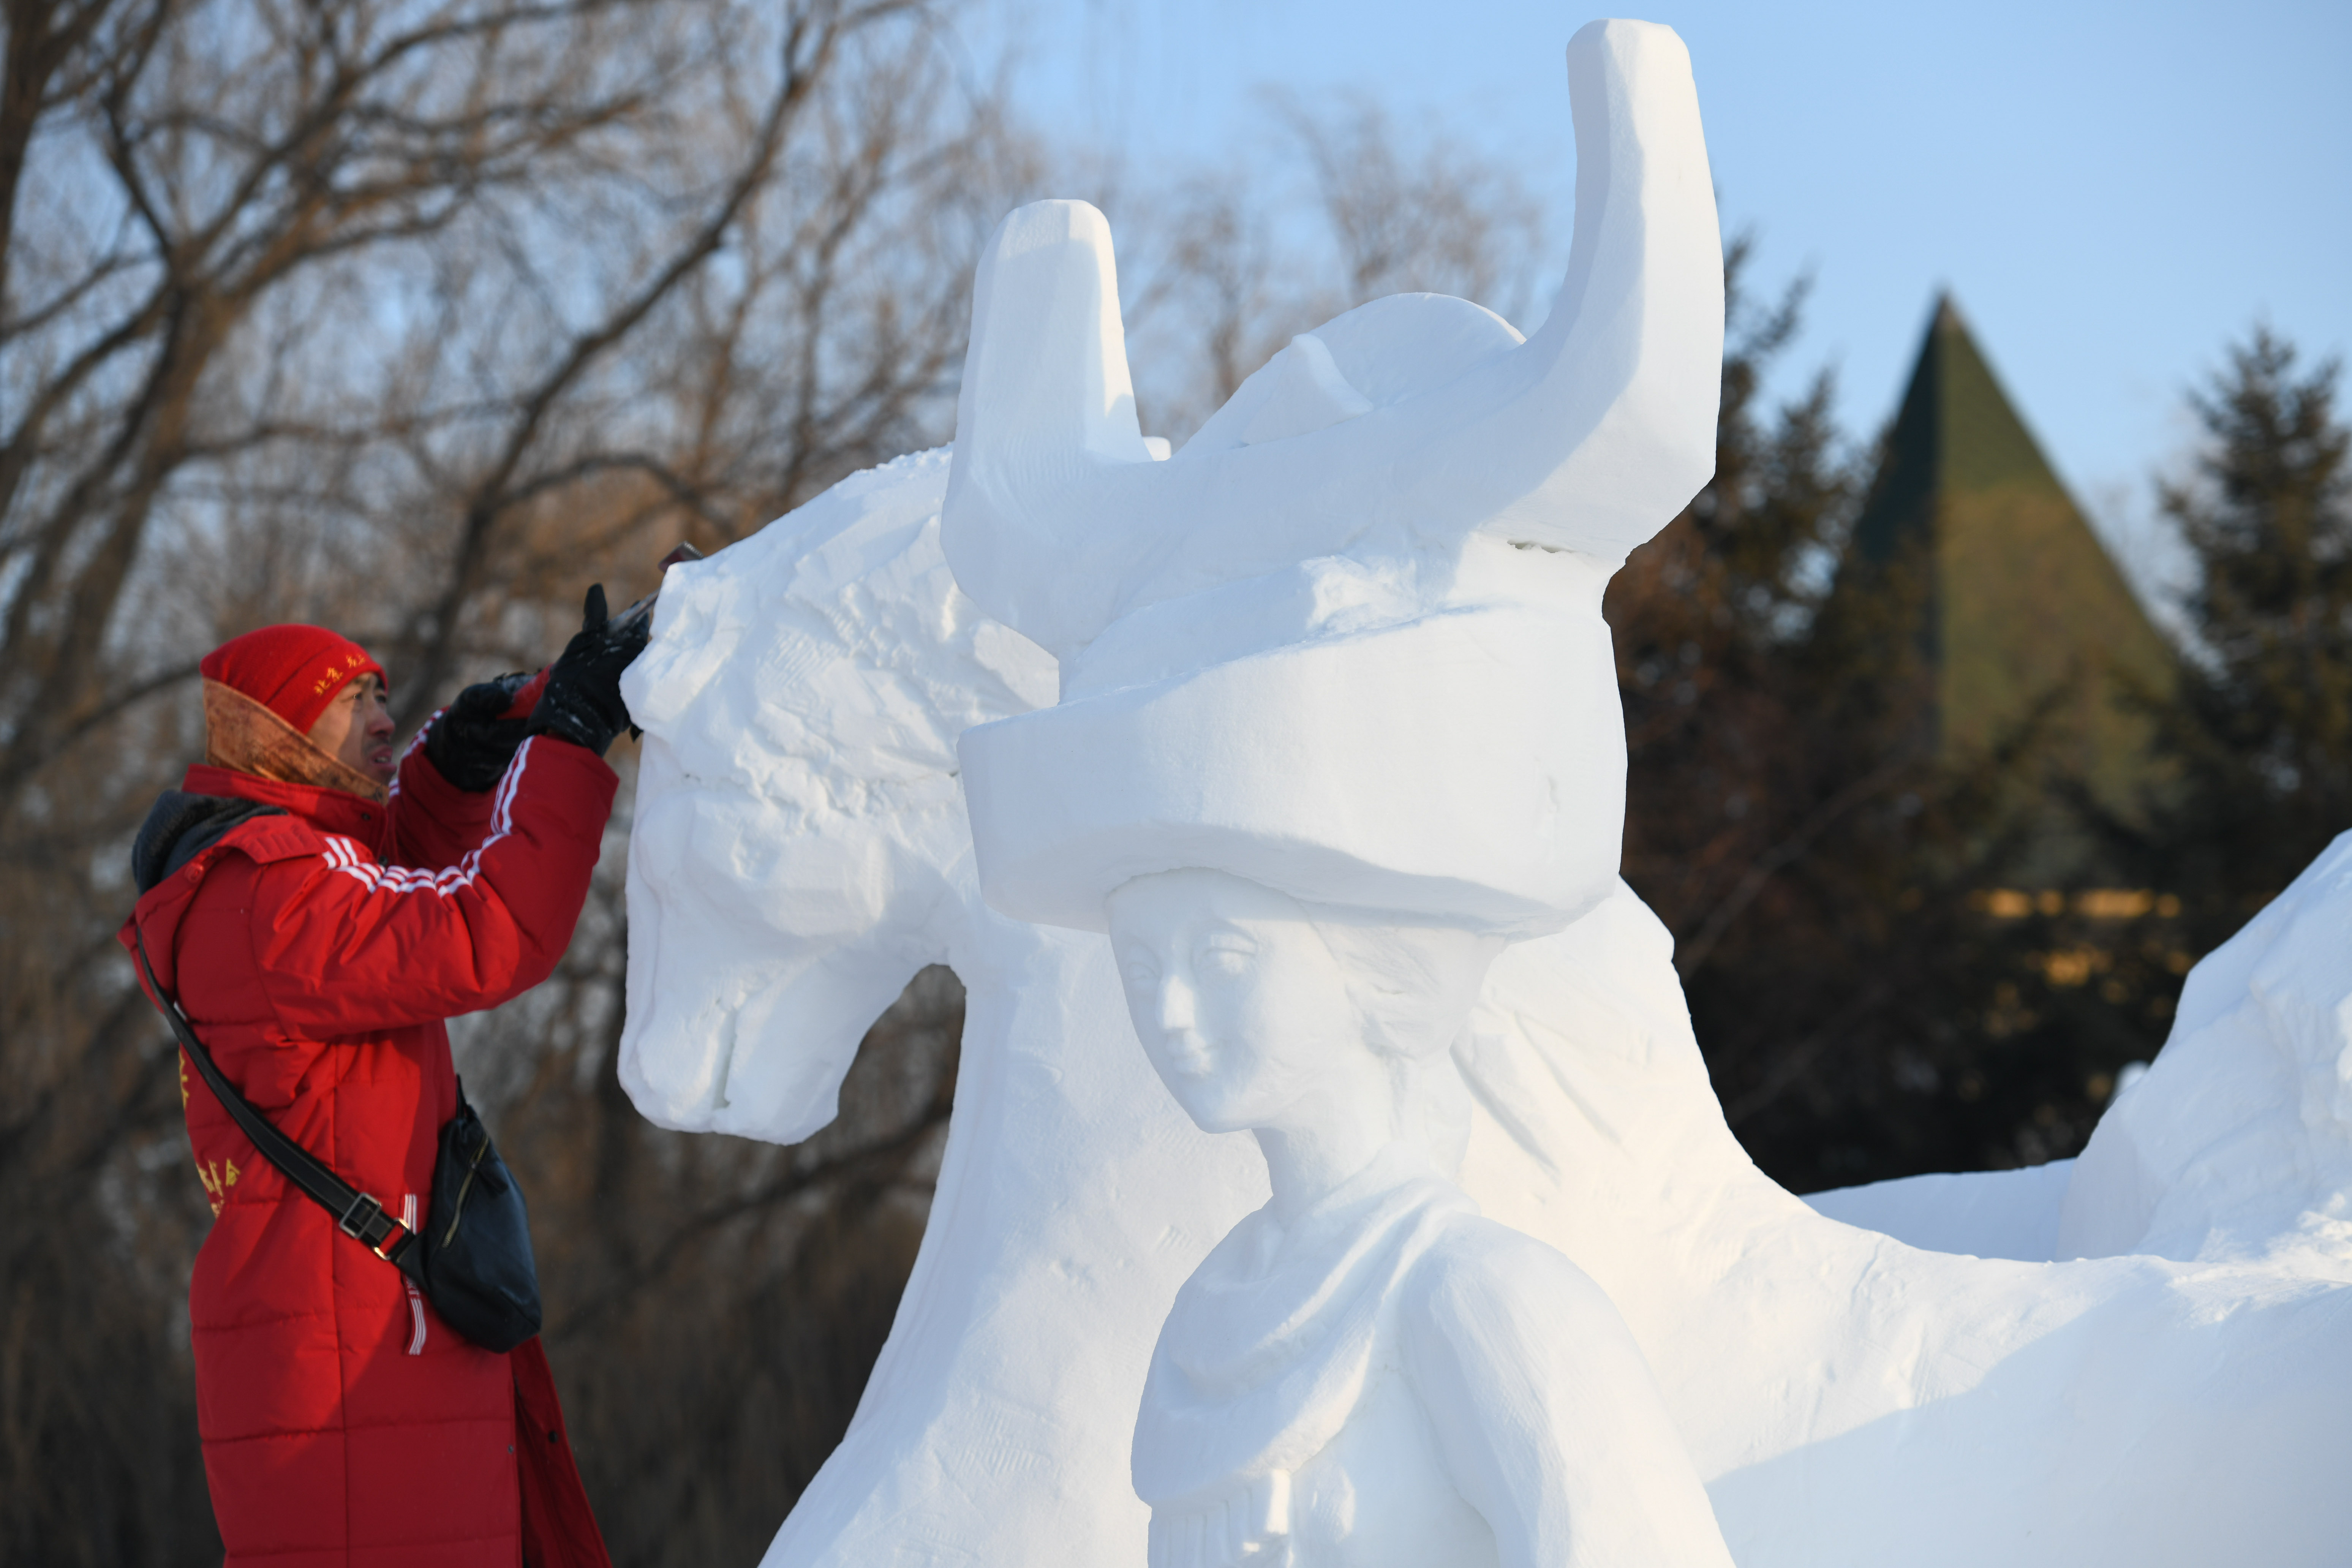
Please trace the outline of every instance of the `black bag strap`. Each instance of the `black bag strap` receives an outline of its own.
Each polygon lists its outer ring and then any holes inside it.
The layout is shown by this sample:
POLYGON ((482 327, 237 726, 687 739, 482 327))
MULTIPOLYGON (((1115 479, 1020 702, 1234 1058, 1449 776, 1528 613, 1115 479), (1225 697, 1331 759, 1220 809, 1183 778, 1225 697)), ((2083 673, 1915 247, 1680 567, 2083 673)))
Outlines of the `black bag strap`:
POLYGON ((416 1237, 388 1215, 377 1199, 345 1182, 331 1168, 271 1124, 226 1079, 173 998, 154 977, 138 922, 132 921, 138 963, 151 994, 217 1100, 261 1153, 291 1182, 334 1217, 339 1229, 364 1244, 380 1258, 407 1272, 404 1261, 416 1237))

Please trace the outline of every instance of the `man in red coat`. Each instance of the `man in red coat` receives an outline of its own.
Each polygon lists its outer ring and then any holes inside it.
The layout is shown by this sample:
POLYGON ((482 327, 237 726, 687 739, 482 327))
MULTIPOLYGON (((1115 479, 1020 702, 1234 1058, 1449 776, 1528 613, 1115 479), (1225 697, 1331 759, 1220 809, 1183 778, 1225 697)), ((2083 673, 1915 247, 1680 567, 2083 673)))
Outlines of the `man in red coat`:
MULTIPOLYGON (((627 719, 617 684, 646 628, 608 624, 596 589, 584 628, 547 673, 471 687, 395 761, 382 669, 357 644, 317 626, 273 626, 226 643, 203 662, 207 758, 157 803, 133 849, 140 899, 121 939, 137 937, 227 1079, 274 1125, 414 1227, 430 1192, 439 1130, 459 1098, 444 1019, 502 1003, 544 980, 563 953, 584 900, 617 784, 602 754, 627 719)), ((195 1163, 216 1219, 197 1256, 190 1294, 200 1430, 211 1497, 231 1568, 492 1568, 605 1563, 537 1342, 495 1354, 459 1338, 398 1270, 352 1237, 257 1152, 181 1054, 180 1089, 195 1163)))

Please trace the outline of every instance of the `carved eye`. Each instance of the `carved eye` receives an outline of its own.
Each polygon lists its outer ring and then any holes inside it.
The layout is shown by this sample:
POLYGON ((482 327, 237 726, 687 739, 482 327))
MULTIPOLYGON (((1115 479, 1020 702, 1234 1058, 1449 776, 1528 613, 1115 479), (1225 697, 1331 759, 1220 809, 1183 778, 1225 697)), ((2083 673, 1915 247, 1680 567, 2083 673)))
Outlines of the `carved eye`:
POLYGON ((1128 956, 1122 963, 1122 973, 1127 984, 1139 989, 1147 989, 1156 984, 1159 978, 1158 965, 1146 955, 1139 953, 1128 956))
POLYGON ((1249 972, 1256 953, 1256 944, 1244 935, 1229 933, 1212 936, 1204 942, 1199 962, 1202 972, 1228 976, 1241 975, 1249 972))

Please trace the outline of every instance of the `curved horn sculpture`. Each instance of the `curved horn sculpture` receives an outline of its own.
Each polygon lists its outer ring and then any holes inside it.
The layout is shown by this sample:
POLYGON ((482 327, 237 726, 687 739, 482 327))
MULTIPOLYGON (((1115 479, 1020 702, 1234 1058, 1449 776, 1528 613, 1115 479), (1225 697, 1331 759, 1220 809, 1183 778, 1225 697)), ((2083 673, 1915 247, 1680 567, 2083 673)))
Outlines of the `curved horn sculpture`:
POLYGON ((1484 353, 1459 374, 1377 405, 1339 384, 1327 423, 1302 433, 1151 459, 1137 425, 1107 221, 1084 202, 1034 203, 1005 218, 980 265, 942 541, 959 582, 982 605, 1067 662, 1115 618, 1140 606, 1390 538, 1415 546, 1484 531, 1517 542, 1580 552, 1613 565, 1667 522, 1712 474, 1724 314, 1718 226, 1688 55, 1670 28, 1632 21, 1589 24, 1569 44, 1568 67, 1580 164, 1570 267, 1551 314, 1533 339, 1484 353))

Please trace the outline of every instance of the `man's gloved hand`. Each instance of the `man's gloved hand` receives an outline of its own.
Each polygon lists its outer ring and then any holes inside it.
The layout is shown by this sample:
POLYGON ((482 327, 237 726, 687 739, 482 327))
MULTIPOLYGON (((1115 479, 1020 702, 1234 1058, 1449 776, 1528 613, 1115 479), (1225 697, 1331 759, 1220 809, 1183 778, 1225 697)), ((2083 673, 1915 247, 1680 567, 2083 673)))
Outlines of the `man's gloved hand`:
POLYGON ((604 592, 600 583, 587 591, 583 626, 550 670, 547 685, 528 724, 528 734, 550 734, 604 754, 619 731, 631 721, 618 688, 621 675, 650 639, 650 617, 639 617, 618 626, 610 624, 604 592))
POLYGON ((467 688, 432 723, 424 742, 426 757, 448 783, 461 790, 478 794, 497 786, 525 736, 528 719, 507 716, 520 693, 536 679, 529 673, 511 673, 467 688))

